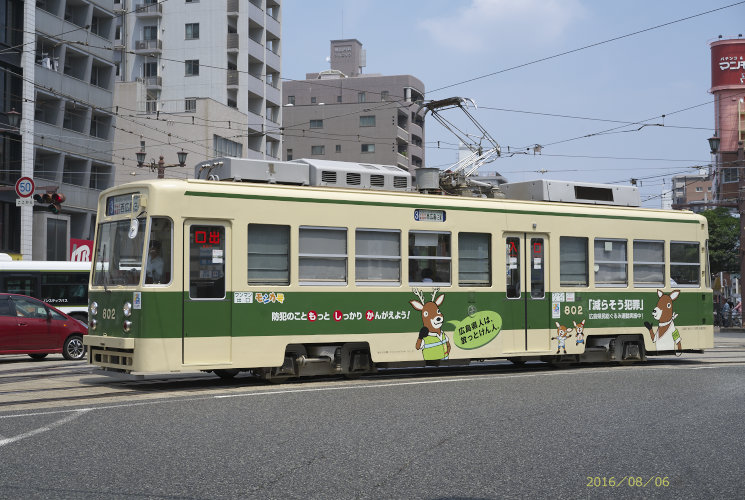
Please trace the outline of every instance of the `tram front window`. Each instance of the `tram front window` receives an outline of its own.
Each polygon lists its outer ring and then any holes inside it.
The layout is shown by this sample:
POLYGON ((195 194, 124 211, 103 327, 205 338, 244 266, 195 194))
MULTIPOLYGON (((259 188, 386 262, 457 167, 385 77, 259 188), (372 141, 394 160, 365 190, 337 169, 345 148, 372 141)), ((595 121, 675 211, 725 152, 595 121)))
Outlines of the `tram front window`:
MULTIPOLYGON (((93 276, 93 286, 129 286, 139 284, 142 265, 144 246, 144 231, 139 231, 134 238, 129 238, 130 226, 130 220, 123 220, 114 222, 101 224, 99 228, 94 255, 93 276)), ((145 218, 139 218, 139 228, 145 228, 145 218)))

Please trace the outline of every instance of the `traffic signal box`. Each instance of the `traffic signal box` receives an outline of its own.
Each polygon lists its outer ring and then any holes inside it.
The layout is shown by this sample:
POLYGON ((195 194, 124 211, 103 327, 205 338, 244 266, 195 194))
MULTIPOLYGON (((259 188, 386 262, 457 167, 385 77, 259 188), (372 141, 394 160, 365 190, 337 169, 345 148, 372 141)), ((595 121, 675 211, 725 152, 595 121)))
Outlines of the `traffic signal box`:
POLYGON ((63 194, 54 192, 48 192, 42 195, 36 194, 33 196, 35 201, 47 206, 47 210, 55 214, 59 214, 61 210, 61 204, 65 201, 65 197, 63 194))

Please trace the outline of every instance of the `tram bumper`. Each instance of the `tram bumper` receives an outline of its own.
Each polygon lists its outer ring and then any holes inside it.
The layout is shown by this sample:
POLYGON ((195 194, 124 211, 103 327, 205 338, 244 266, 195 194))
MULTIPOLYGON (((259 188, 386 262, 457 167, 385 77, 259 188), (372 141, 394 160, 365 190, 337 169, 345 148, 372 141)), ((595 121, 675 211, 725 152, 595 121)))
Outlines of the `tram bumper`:
POLYGON ((89 335, 84 336, 84 343, 87 347, 88 354, 87 355, 88 363, 107 369, 115 370, 128 371, 132 370, 135 342, 134 338, 111 337, 107 336, 93 335, 89 335))

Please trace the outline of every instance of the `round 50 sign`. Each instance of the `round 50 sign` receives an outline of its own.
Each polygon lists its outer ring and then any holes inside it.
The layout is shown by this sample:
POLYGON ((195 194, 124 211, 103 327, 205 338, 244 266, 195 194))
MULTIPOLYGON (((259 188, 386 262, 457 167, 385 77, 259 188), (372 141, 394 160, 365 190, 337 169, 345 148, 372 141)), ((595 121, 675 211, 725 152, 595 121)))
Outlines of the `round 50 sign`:
POLYGON ((15 190, 17 195, 22 198, 27 198, 33 195, 35 187, 33 179, 29 177, 22 177, 15 183, 15 190))

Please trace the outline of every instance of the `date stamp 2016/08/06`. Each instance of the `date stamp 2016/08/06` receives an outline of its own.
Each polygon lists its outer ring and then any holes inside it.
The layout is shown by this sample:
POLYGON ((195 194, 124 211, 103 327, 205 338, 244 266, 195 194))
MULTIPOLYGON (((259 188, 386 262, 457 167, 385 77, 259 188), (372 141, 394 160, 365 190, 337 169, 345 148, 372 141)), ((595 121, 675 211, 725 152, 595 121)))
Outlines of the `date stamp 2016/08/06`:
POLYGON ((612 488, 624 486, 633 488, 658 487, 670 487, 670 481, 668 476, 655 476, 646 477, 638 476, 625 476, 620 479, 614 476, 586 476, 586 487, 603 488, 612 488))

